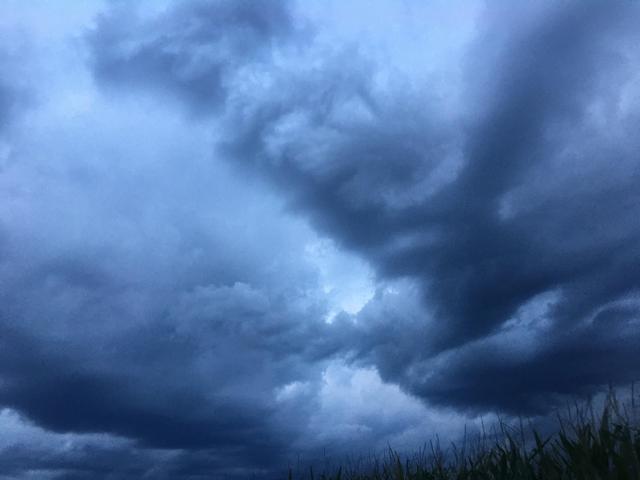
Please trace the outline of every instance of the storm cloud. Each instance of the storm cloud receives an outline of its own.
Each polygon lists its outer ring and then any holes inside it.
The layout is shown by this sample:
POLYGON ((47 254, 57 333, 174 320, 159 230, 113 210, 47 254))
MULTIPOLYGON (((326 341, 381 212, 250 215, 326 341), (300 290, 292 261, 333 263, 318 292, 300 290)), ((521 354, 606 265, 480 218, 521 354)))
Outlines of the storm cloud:
POLYGON ((98 17, 97 27, 89 39, 97 53, 92 66, 96 78, 105 86, 115 83, 131 88, 142 87, 173 95, 187 103, 194 113, 216 109, 230 93, 233 72, 251 61, 258 61, 269 54, 271 44, 292 34, 294 29, 288 10, 288 3, 279 1, 253 2, 242 1, 191 2, 176 5, 167 13, 146 20, 138 18, 129 5, 121 4, 98 17), (133 31, 137 37, 132 41, 130 37, 133 31))
POLYGON ((1 50, 15 52, 0 80, 0 192, 0 406, 0 419, 17 436, 0 447, 0 474, 10 479, 38 469, 53 478, 97 478, 108 472, 120 478, 223 478, 278 475, 300 453, 311 460, 330 444, 335 452, 368 451, 394 441, 411 447, 437 429, 448 428, 447 436, 484 413, 544 415, 569 396, 593 394, 610 384, 622 386, 640 377, 635 357, 640 346, 640 194, 639 123, 640 9, 634 2, 526 2, 394 3, 191 1, 70 5, 68 16, 43 5, 14 9, 1 50), (64 437, 69 449, 49 446, 64 437), (36 27, 49 14, 49 29, 36 27))

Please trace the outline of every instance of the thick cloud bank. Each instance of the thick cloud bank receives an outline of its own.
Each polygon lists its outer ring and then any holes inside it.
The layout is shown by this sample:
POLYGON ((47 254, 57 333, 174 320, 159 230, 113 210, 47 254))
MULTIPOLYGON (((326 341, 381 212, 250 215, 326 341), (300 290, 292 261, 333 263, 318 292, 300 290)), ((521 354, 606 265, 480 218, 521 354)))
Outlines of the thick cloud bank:
POLYGON ((636 133, 640 118, 640 8, 633 2, 431 2, 256 2, 230 1, 69 3, 66 13, 43 4, 5 6, 0 54, 0 244, 0 423, 9 434, 0 447, 0 476, 19 478, 38 472, 45 478, 225 478, 276 475, 300 454, 310 459, 329 446, 341 453, 367 452, 390 442, 411 448, 433 431, 450 436, 481 413, 545 414, 566 396, 596 392, 608 384, 623 385, 640 377, 636 359, 640 343, 640 145, 636 133))

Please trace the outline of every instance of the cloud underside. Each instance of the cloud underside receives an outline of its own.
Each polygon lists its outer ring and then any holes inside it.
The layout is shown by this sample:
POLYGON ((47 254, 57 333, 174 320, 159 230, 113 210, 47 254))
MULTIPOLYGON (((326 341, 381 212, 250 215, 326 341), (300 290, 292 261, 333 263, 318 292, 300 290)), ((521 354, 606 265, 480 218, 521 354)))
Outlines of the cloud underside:
MULTIPOLYGON (((564 395, 593 393, 607 384, 621 385, 639 378, 636 358, 640 340, 640 203, 638 145, 638 7, 631 2, 544 2, 525 9, 499 3, 479 9, 475 30, 459 56, 447 60, 447 82, 434 75, 416 81, 419 64, 403 70, 357 42, 341 43, 313 24, 302 3, 233 1, 177 3, 157 12, 129 11, 120 3, 105 8, 82 38, 88 53, 89 84, 97 88, 97 114, 88 109, 61 127, 54 105, 82 104, 76 96, 46 95, 44 114, 28 117, 30 108, 0 80, 0 139, 13 147, 0 155, 0 176, 7 205, 0 212, 0 402, 49 433, 83 435, 104 433, 137 446, 135 455, 119 444, 99 453, 88 445, 86 457, 123 458, 137 476, 148 462, 162 463, 172 475, 188 477, 238 464, 245 468, 219 474, 240 476, 279 467, 293 448, 319 447, 310 437, 334 438, 314 424, 328 408, 335 363, 367 372, 364 383, 387 382, 430 407, 465 412, 546 413, 564 395), (329 289, 304 244, 327 238, 346 256, 364 261, 375 275, 376 290, 361 309, 334 313, 329 289), (100 134, 77 137, 87 123, 100 134)), ((373 420, 374 433, 399 434, 409 421, 373 420)), ((72 472, 77 458, 65 452, 62 465, 37 468, 72 472)), ((8 465, 33 462, 35 453, 17 449, 8 465)), ((339 277, 350 279, 345 263, 339 277)))

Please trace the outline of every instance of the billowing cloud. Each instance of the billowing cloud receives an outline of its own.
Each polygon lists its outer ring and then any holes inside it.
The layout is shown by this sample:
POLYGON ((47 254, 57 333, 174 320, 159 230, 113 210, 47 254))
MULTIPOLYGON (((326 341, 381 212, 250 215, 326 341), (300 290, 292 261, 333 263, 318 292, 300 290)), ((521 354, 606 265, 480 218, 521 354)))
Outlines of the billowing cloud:
POLYGON ((35 469, 52 478, 94 478, 109 473, 119 478, 179 478, 268 476, 285 468, 301 451, 309 460, 331 444, 336 452, 372 450, 393 441, 408 447, 447 424, 460 427, 482 413, 544 413, 565 395, 592 393, 608 383, 623 384, 639 377, 633 358, 639 344, 640 226, 633 215, 640 203, 638 145, 638 7, 630 2, 540 2, 529 6, 468 1, 464 9, 450 4, 343 3, 195 1, 191 2, 88 3, 61 14, 44 5, 12 9, 13 27, 0 49, 14 52, 0 87, 0 385, 1 420, 14 434, 0 449, 0 458, 12 459, 0 475, 19 477, 35 469), (23 90, 36 100, 26 108, 20 94, 23 90), (37 18, 48 18, 50 29, 38 29, 37 18), (51 447, 62 438, 69 448, 51 447))
POLYGON ((130 89, 141 88, 155 90, 173 95, 187 103, 193 113, 215 109, 224 102, 232 89, 233 73, 248 62, 262 60, 269 61, 271 44, 292 34, 294 27, 288 11, 287 2, 270 0, 265 2, 225 1, 211 2, 198 1, 176 5, 164 14, 144 18, 144 12, 133 12, 130 5, 120 4, 97 18, 97 27, 89 38, 96 54, 93 60, 93 69, 97 80, 104 85, 117 83, 130 89))
MULTIPOLYGON (((258 104, 245 132, 232 141, 237 156, 265 171, 290 197, 295 208, 310 216, 314 225, 369 260, 382 278, 413 278, 421 285, 425 307, 418 325, 412 318, 404 328, 416 332, 422 343, 396 342, 398 353, 373 356, 390 381, 400 381, 416 394, 447 404, 452 400, 444 392, 455 390, 460 402, 468 406, 524 408, 530 404, 523 400, 510 405, 512 395, 544 395, 566 389, 568 376, 580 379, 569 383, 574 390, 610 381, 627 381, 634 376, 630 350, 615 347, 622 338, 638 343, 631 326, 637 319, 637 306, 617 307, 637 296, 638 227, 632 212, 638 203, 636 143, 632 130, 638 116, 625 99, 637 81, 636 30, 633 26, 638 11, 618 5, 614 8, 597 3, 553 5, 523 18, 514 11, 484 12, 487 31, 479 30, 466 80, 466 105, 455 117, 426 92, 377 91, 374 72, 352 60, 349 72, 328 65, 299 79, 288 75, 285 100, 280 81, 273 81, 274 93, 258 104), (481 376, 465 370, 471 342, 496 334, 529 302, 550 291, 559 292, 546 319, 554 346, 544 336, 532 361, 496 357, 490 352, 475 351, 475 365, 485 373, 481 376), (610 342, 592 324, 601 312, 614 308, 622 312, 610 342), (496 381, 471 381, 465 389, 450 371, 451 363, 430 361, 442 351, 448 351, 463 378, 505 378, 505 388, 496 388, 496 381), (517 27, 496 40, 490 30, 507 16, 517 27), (435 374, 415 374, 415 361, 443 369, 435 374), (593 368, 606 351, 610 362, 627 368, 593 368), (494 392, 489 399, 475 400, 484 388, 494 392), (523 376, 546 378, 543 382, 522 382, 523 376), (560 372, 556 377, 546 373, 553 364, 560 372), (580 360, 556 363, 576 355, 580 360), (407 358, 398 366, 396 355, 407 358)), ((380 331, 380 343, 386 343, 389 325, 380 331)))

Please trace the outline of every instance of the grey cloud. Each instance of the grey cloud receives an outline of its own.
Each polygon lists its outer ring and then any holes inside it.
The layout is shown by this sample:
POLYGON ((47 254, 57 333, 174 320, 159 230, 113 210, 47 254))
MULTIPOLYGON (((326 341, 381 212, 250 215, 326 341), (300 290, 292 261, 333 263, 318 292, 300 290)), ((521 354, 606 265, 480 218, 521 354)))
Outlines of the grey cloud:
POLYGON ((212 2, 198 1, 180 3, 151 19, 142 19, 132 16, 131 6, 117 5, 99 17, 96 27, 88 37, 93 47, 93 69, 97 80, 104 86, 116 86, 121 89, 148 89, 162 91, 176 96, 187 103, 190 111, 197 114, 218 108, 226 99, 232 86, 231 74, 248 62, 268 58, 271 43, 291 34, 293 27, 286 2, 273 2, 225 1, 212 2))
MULTIPOLYGON (((135 440, 137 448, 200 450, 215 449, 216 455, 224 454, 227 464, 259 468, 275 467, 284 462, 287 438, 296 438, 304 424, 295 425, 296 411, 289 411, 290 425, 275 423, 279 407, 275 402, 275 389, 300 378, 313 379, 320 371, 306 359, 328 356, 322 342, 323 306, 294 292, 258 289, 243 285, 196 288, 193 292, 153 290, 110 281, 85 282, 88 274, 75 264, 54 266, 68 273, 57 279, 40 267, 40 284, 32 276, 28 282, 2 291, 7 307, 1 309, 4 324, 0 362, 3 385, 0 403, 17 411, 48 431, 84 433, 103 432, 135 440), (290 306, 295 302, 301 303, 296 310, 290 306), (314 335, 318 342, 308 342, 314 335)), ((216 462, 209 462, 210 471, 217 469, 216 462)))
MULTIPOLYGON (((134 454, 106 445, 38 458, 29 449, 2 450, 6 475, 18 476, 34 466, 56 478, 93 478, 109 472, 115 478, 199 478, 213 472, 224 478, 269 475, 285 464, 293 448, 317 447, 310 422, 321 409, 322 372, 334 358, 362 367, 375 366, 383 379, 432 404, 468 411, 545 412, 561 395, 591 393, 607 382, 624 383, 637 378, 639 258, 637 124, 637 7, 629 3, 541 3, 523 13, 507 4, 486 7, 462 65, 464 82, 417 85, 354 45, 336 45, 301 29, 292 4, 277 2, 177 2, 155 15, 141 11, 132 17, 122 4, 109 6, 86 36, 91 72, 103 95, 85 101, 71 95, 43 109, 28 131, 15 137, 15 161, 0 173, 3 195, 0 230, 0 402, 50 432, 94 433, 130 441, 134 454), (329 307, 318 272, 305 259, 304 243, 316 236, 284 213, 272 190, 319 232, 369 262, 378 277, 378 291, 358 314, 339 313, 326 324, 329 307), (140 95, 150 90, 156 103, 119 102, 113 92, 140 95), (176 100, 200 121, 183 124, 171 107, 176 100), (201 132, 210 121, 216 144, 212 153, 209 135, 201 132), (107 471, 112 462, 121 462, 122 469, 107 471)), ((382 435, 396 435, 413 419, 378 420, 365 412, 360 420, 382 435)), ((0 121, 14 108, 16 93, 0 86, 0 121)))
MULTIPOLYGON (((457 395, 446 386, 447 368, 424 385, 411 376, 413 362, 428 361, 441 351, 465 358, 467 343, 495 334, 530 299, 554 288, 562 293, 551 314, 556 347, 542 347, 538 357, 511 367, 480 352, 475 363, 486 367, 486 379, 504 374, 506 394, 485 399, 460 394, 460 402, 481 407, 529 408, 524 398, 565 390, 562 375, 526 387, 508 383, 513 371, 533 378, 541 375, 552 362, 574 354, 585 362, 567 362, 579 380, 571 384, 576 391, 608 381, 624 382, 638 373, 630 365, 591 375, 596 350, 625 365, 630 351, 597 339, 599 331, 587 328, 574 338, 570 333, 602 307, 637 291, 639 233, 632 211, 638 206, 636 142, 631 126, 637 122, 637 111, 616 112, 615 107, 638 65, 632 50, 638 39, 634 26, 638 13, 636 5, 568 2, 561 5, 547 4, 525 15, 506 5, 485 11, 482 28, 471 48, 464 109, 452 117, 428 90, 390 91, 376 84, 377 65, 353 53, 322 56, 321 67, 306 68, 303 56, 292 68, 273 68, 267 87, 257 83, 228 94, 232 100, 224 117, 229 128, 222 142, 223 152, 269 177, 290 200, 291 208, 309 217, 317 228, 370 261, 382 278, 414 278, 422 287, 423 305, 407 324, 398 323, 424 342, 397 342, 397 354, 382 347, 393 322, 370 328, 355 357, 372 359, 388 381, 398 381, 412 392, 445 403, 457 395), (593 105, 604 107, 609 128, 599 124, 593 105), (256 88, 260 94, 242 97, 247 88, 256 88), (519 398, 517 404, 505 404, 507 398, 519 398)), ((629 322, 638 315, 629 311, 629 322)))
MULTIPOLYGON (((412 390, 438 403, 466 408, 470 405, 488 410, 493 409, 497 405, 505 412, 534 414, 546 413, 550 403, 566 401, 562 396, 593 395, 599 386, 614 383, 625 385, 636 381, 638 373, 633 364, 638 343, 637 322, 640 310, 636 307, 611 307, 599 313, 590 324, 535 340, 535 347, 532 352, 513 353, 508 350, 518 343, 518 339, 511 337, 508 341, 511 345, 491 340, 470 345, 444 355, 438 362, 440 368, 408 378, 412 390)), ((523 336, 536 337, 534 332, 525 332, 523 336)))
MULTIPOLYGON (((265 474, 286 464, 287 446, 303 434, 308 405, 282 405, 276 400, 278 390, 293 381, 319 382, 324 360, 336 349, 323 333, 328 306, 319 291, 316 268, 304 259, 304 243, 315 238, 302 223, 283 216, 279 204, 263 187, 234 176, 211 158, 206 137, 169 118, 129 108, 114 121, 109 106, 92 97, 90 109, 69 114, 68 98, 54 99, 30 119, 30 129, 13 139, 14 161, 0 173, 3 195, 0 267, 0 403, 50 432, 81 434, 99 433, 128 440, 138 456, 114 454, 113 478, 139 478, 155 464, 154 450, 177 456, 149 476, 158 478, 196 478, 215 472, 221 478, 246 478, 248 472, 265 474)), ((22 451, 0 449, 3 455, 14 455, 8 475, 18 477, 39 466, 54 478, 97 478, 106 466, 99 451, 73 457, 34 459, 22 451)))
POLYGON ((122 447, 102 448, 94 446, 83 446, 66 452, 52 453, 46 449, 35 449, 31 446, 25 445, 18 445, 5 449, 0 454, 0 478, 28 478, 29 474, 25 470, 24 466, 29 465, 32 471, 38 471, 40 478, 55 479, 87 479, 107 476, 118 479, 148 478, 149 464, 155 461, 160 463, 162 459, 157 456, 146 454, 142 454, 138 451, 132 451, 130 447, 122 447), (116 466, 121 465, 119 473, 116 466))
POLYGON ((69 449, 54 451, 43 447, 36 448, 31 445, 15 445, 0 452, 0 478, 13 479, 29 478, 33 471, 37 471, 39 478, 62 480, 102 478, 106 477, 121 480, 148 478, 166 479, 175 478, 195 479, 218 478, 245 478, 255 476, 269 479, 269 471, 259 468, 230 466, 241 462, 245 459, 236 457, 235 453, 206 450, 195 451, 181 450, 148 450, 137 448, 132 445, 117 445, 81 444, 69 449), (29 465, 29 470, 25 470, 25 465, 29 465))
MULTIPOLYGON (((464 164, 455 178, 426 199, 404 207, 382 199, 400 177, 399 188, 407 190, 416 184, 415 173, 430 162, 429 150, 420 149, 414 158, 406 149, 428 138, 439 147, 432 150, 445 157, 455 151, 456 135, 442 135, 419 115, 376 115, 359 131, 347 133, 347 145, 339 139, 326 148, 325 169, 312 170, 305 162, 314 160, 294 135, 280 139, 281 151, 270 157, 268 134, 284 115, 301 109, 311 115, 327 111, 345 102, 339 87, 334 87, 332 96, 319 94, 316 103, 278 103, 278 116, 260 122, 236 145, 256 145, 244 158, 249 162, 266 157, 283 185, 289 183, 296 207, 310 214, 316 225, 372 261, 381 275, 391 277, 410 276, 421 281, 428 310, 422 329, 410 324, 405 327, 425 338, 421 346, 398 341, 396 354, 386 351, 374 359, 382 372, 398 372, 389 364, 405 356, 404 375, 387 375, 386 380, 399 381, 414 393, 446 404, 449 399, 437 386, 415 388, 411 377, 412 361, 430 356, 442 349, 454 349, 497 330, 528 300, 549 289, 560 288, 563 296, 554 309, 555 339, 568 345, 558 346, 530 363, 518 364, 507 378, 544 376, 554 361, 568 358, 571 352, 585 361, 565 362, 578 380, 569 384, 576 390, 608 381, 625 382, 637 375, 628 349, 616 348, 617 342, 598 342, 598 332, 587 328, 573 344, 567 331, 585 320, 599 307, 638 291, 638 228, 630 213, 639 202, 636 189, 638 165, 633 153, 636 143, 626 124, 635 121, 637 114, 613 118, 614 124, 629 134, 612 141, 606 133, 595 131, 589 109, 593 102, 613 102, 638 63, 630 54, 637 39, 630 17, 637 18, 636 7, 611 7, 597 2, 587 5, 568 4, 562 9, 552 8, 526 31, 514 33, 500 55, 489 96, 479 97, 490 105, 470 105, 471 124, 462 141, 464 164), (534 171, 551 185, 529 192, 515 204, 513 215, 500 214, 509 194, 527 184, 534 171), (368 180, 369 198, 362 199, 350 189, 362 172, 385 179, 382 186, 368 180), (613 364, 604 372, 593 367, 597 354, 606 352, 613 364), (419 122, 421 135, 412 133, 402 122, 419 122), (372 162, 365 155, 371 145, 381 160, 372 162), (556 180, 567 161, 573 162, 561 181, 556 180), (405 175, 405 161, 413 175, 405 175), (388 135, 377 134, 378 127, 388 135)), ((490 371, 460 397, 460 402, 481 407, 527 408, 526 396, 565 391, 566 378, 550 376, 543 382, 531 382, 537 392, 518 384, 507 385, 489 400, 479 400, 468 392, 492 387, 491 377, 500 377, 507 365, 480 354, 475 362, 490 371), (520 398, 519 404, 505 405, 508 398, 520 398)), ((309 137, 332 127, 331 120, 323 119, 307 128, 309 137)), ((473 370, 460 369, 460 377, 473 379, 473 370)), ((319 92, 336 77, 316 82, 319 92)), ((442 380, 448 377, 448 366, 442 365, 442 380)), ((382 343, 392 326, 381 330, 382 343)), ((637 319, 637 312, 630 311, 627 320, 637 319)))

